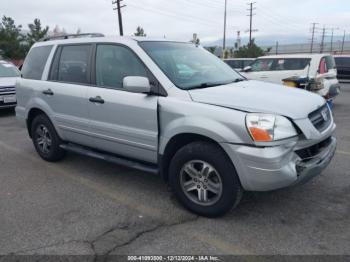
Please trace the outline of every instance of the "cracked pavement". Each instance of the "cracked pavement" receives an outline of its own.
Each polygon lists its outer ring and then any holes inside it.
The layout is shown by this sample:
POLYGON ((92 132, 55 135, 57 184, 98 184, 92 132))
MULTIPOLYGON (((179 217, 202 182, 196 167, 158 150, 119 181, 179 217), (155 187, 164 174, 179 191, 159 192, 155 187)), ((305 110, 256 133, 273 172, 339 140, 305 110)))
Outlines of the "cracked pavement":
POLYGON ((350 85, 343 85, 342 95, 335 102, 335 117, 337 124, 338 152, 328 169, 320 176, 306 184, 299 187, 264 193, 247 193, 239 207, 222 218, 210 219, 199 217, 183 209, 159 177, 75 154, 70 154, 60 163, 46 163, 38 157, 25 130, 17 124, 13 112, 7 110, 0 113, 0 254, 91 255, 92 262, 97 256, 123 254, 132 255, 183 254, 350 254, 350 121, 350 85))

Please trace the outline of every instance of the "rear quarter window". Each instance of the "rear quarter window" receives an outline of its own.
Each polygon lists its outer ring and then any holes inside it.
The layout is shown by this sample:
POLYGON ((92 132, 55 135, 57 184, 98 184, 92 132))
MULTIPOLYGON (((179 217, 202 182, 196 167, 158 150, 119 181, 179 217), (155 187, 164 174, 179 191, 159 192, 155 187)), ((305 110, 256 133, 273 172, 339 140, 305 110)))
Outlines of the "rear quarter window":
POLYGON ((26 79, 41 80, 44 69, 49 55, 52 49, 52 45, 48 46, 44 46, 36 47, 32 48, 26 58, 22 68, 22 77, 26 79))

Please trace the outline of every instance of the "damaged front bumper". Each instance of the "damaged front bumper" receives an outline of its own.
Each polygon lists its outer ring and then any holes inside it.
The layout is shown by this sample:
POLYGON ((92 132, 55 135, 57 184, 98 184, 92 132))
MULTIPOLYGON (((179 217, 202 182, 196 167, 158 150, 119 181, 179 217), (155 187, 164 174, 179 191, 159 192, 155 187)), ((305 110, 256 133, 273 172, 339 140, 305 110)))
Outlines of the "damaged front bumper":
POLYGON ((256 147, 241 145, 221 144, 230 157, 235 166, 243 188, 248 191, 269 191, 301 184, 320 174, 328 165, 334 156, 336 149, 336 138, 331 134, 311 144, 299 146, 296 143, 273 147, 256 147))

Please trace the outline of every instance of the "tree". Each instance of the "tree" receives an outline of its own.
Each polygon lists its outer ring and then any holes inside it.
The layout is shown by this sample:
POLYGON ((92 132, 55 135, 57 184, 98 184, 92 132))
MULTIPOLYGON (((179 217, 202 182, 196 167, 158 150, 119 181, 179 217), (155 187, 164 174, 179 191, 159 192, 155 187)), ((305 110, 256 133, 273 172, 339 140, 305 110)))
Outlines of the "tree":
POLYGON ((143 28, 139 26, 138 26, 135 33, 134 32, 134 36, 137 36, 146 37, 146 35, 143 28))
POLYGON ((216 46, 210 46, 212 47, 208 47, 207 50, 213 54, 214 54, 216 50, 216 46))
POLYGON ((3 16, 0 25, 0 48, 4 57, 11 59, 19 59, 24 58, 27 49, 25 45, 25 40, 24 36, 20 34, 22 27, 21 25, 16 26, 14 20, 10 17, 3 16))
POLYGON ((53 36, 61 36, 66 34, 66 30, 64 28, 60 29, 60 28, 57 24, 53 30, 53 36))
POLYGON ((30 31, 31 32, 27 33, 27 40, 30 47, 36 42, 45 37, 47 34, 49 30, 49 27, 47 26, 43 29, 42 30, 41 22, 40 20, 36 18, 32 24, 28 24, 29 29, 30 31))
POLYGON ((239 48, 239 50, 235 51, 234 56, 238 58, 254 58, 265 55, 265 53, 263 49, 256 45, 254 39, 253 39, 251 45, 244 46, 239 48))

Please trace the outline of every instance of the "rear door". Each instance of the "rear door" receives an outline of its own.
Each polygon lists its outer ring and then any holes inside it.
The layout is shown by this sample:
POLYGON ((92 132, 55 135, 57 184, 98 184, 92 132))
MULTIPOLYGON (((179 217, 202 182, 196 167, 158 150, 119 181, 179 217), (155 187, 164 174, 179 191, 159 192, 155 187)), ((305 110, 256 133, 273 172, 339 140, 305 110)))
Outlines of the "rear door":
POLYGON ((154 163, 157 161, 158 133, 158 125, 157 112, 158 96, 138 93, 131 93, 123 90, 123 79, 127 76, 139 76, 150 77, 149 73, 147 69, 138 57, 132 50, 125 46, 113 44, 97 44, 95 47, 95 59, 93 68, 94 82, 95 86, 88 87, 88 109, 91 122, 91 131, 94 137, 95 147, 101 150, 140 160, 154 163))
POLYGON ((53 117, 63 139, 72 142, 88 146, 92 146, 93 142, 89 134, 89 124, 87 103, 87 87, 91 82, 90 69, 92 49, 92 45, 88 44, 76 44, 72 45, 66 45, 58 46, 49 75, 49 79, 42 88, 40 94, 40 98, 44 100, 50 107, 53 112, 53 117))

